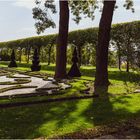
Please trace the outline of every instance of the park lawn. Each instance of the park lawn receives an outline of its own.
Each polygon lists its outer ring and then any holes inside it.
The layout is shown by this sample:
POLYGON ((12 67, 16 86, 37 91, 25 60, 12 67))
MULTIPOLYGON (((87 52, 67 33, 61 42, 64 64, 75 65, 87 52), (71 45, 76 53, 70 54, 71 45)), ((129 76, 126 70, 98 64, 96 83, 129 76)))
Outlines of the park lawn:
POLYGON ((110 97, 94 99, 79 100, 73 101, 66 101, 62 102, 50 103, 35 105, 23 107, 17 107, 2 109, 0 109, 0 139, 7 138, 7 139, 14 138, 38 138, 42 137, 49 138, 54 137, 60 135, 65 135, 65 134, 89 128, 93 128, 97 126, 101 126, 105 124, 109 124, 123 121, 128 119, 140 117, 140 108, 139 101, 140 95, 136 95, 118 96, 114 98, 110 97))
MULTIPOLYGON (((114 68, 109 68, 109 77, 111 84, 107 92, 101 89, 100 97, 92 99, 84 99, 78 100, 57 102, 26 106, 22 107, 18 107, 6 108, 0 109, 0 139, 6 138, 4 139, 17 138, 40 138, 42 137, 49 138, 74 132, 83 130, 89 128, 93 128, 99 126, 110 124, 114 124, 118 122, 122 122, 126 120, 136 118, 140 118, 140 107, 139 102, 140 94, 133 94, 135 89, 139 88, 140 75, 136 73, 127 73, 123 71, 121 72, 114 68)), ((95 71, 94 67, 82 67, 81 70, 84 75, 79 79, 74 83, 73 88, 68 91, 64 96, 68 96, 73 93, 77 93, 80 89, 85 88, 82 84, 87 80, 94 80, 93 75, 94 77, 95 71)), ((0 104, 1 103, 36 100, 35 98, 27 98, 23 99, 15 99, 10 101, 4 100, 0 100, 0 104)), ((41 97, 38 100, 43 100, 48 97, 41 97)), ((21 70, 24 68, 19 68, 17 69, 21 70)))

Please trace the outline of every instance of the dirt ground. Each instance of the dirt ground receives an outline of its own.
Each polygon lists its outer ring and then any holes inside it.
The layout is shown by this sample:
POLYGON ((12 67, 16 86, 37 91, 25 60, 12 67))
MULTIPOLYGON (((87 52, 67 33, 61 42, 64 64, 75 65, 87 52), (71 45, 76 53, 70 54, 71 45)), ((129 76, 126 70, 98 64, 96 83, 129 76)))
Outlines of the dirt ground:
POLYGON ((105 126, 98 126, 93 129, 88 129, 81 131, 67 134, 62 136, 56 137, 54 138, 67 139, 140 139, 140 118, 135 118, 137 119, 133 119, 126 121, 120 122, 108 125, 109 126, 103 125, 105 126))

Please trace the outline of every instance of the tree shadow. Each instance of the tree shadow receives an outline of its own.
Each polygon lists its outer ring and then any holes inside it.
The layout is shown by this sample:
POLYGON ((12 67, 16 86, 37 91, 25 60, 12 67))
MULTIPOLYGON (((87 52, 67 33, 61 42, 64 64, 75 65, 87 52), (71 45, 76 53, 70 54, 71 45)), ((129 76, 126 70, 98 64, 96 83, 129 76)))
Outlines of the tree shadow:
POLYGON ((129 119, 135 117, 140 117, 140 109, 136 110, 138 109, 131 110, 133 105, 133 104, 130 103, 130 100, 134 100, 132 98, 132 96, 128 95, 123 95, 110 97, 111 93, 108 93, 108 89, 106 88, 101 90, 100 91, 100 97, 98 98, 93 98, 93 102, 91 102, 89 106, 87 108, 81 115, 85 116, 86 120, 93 124, 93 126, 99 126, 111 124, 121 121, 129 119), (86 116, 91 116, 87 118, 86 116))
POLYGON ((18 107, 3 109, 0 110, 0 138, 3 139, 12 139, 23 138, 21 139, 28 138, 37 138, 43 136, 49 136, 55 132, 56 132, 57 135, 58 130, 60 134, 61 130, 70 128, 72 123, 78 123, 78 118, 74 115, 70 115, 77 109, 77 105, 76 105, 78 101, 66 101, 68 102, 63 102, 49 103, 31 106, 23 107, 18 107))
POLYGON ((109 71, 109 79, 114 80, 122 81, 129 82, 138 83, 140 80, 140 75, 137 73, 131 72, 127 73, 129 72, 119 71, 109 71))
MULTIPOLYGON (((2 139, 35 138, 44 137, 48 137, 56 135, 63 135, 72 132, 91 127, 100 126, 124 120, 135 117, 140 116, 140 112, 139 108, 134 110, 130 110, 133 102, 130 103, 131 97, 130 95, 110 97, 110 93, 108 93, 108 88, 101 88, 99 92, 100 92, 100 97, 92 99, 84 100, 78 100, 58 102, 35 105, 23 107, 18 107, 3 109, 0 110, 0 138, 2 139)), ((76 90, 80 90, 78 86, 76 90)))
MULTIPOLYGON (((140 80, 140 74, 132 72, 128 72, 130 73, 123 71, 114 71, 108 70, 108 76, 110 80, 124 81, 138 83, 140 80)), ((95 71, 97 71, 93 68, 86 69, 82 68, 80 68, 80 70, 82 74, 82 75, 90 77, 95 77, 95 71)))

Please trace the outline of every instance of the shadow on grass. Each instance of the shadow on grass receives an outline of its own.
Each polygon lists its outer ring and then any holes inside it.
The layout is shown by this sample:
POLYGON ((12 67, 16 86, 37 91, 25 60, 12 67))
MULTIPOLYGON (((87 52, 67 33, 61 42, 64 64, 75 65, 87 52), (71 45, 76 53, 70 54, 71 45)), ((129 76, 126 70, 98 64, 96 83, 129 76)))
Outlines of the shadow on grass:
POLYGON ((120 71, 109 71, 109 79, 114 80, 122 81, 127 82, 131 82, 138 83, 140 80, 140 74, 132 72, 126 73, 128 72, 120 71))
MULTIPOLYGON (((110 71, 109 69, 108 73, 109 79, 112 80, 116 80, 120 81, 131 82, 138 83, 140 80, 140 74, 132 72, 126 73, 128 72, 122 71, 117 70, 119 71, 117 71, 113 70, 115 71, 110 71)), ((80 69, 82 74, 82 75, 90 77, 95 77, 95 69, 94 68, 86 69, 82 68, 80 69)))
POLYGON ((74 116, 69 117, 70 115, 70 113, 74 112, 76 109, 76 102, 65 102, 63 103, 58 103, 42 104, 29 107, 21 107, 5 109, 1 109, 0 112, 0 137, 1 139, 6 138, 6 139, 15 138, 35 138, 43 136, 48 136, 52 134, 55 134, 58 130, 59 129, 66 129, 67 125, 65 124, 71 124, 74 120, 75 119, 74 116))
MULTIPOLYGON (((140 97, 139 95, 134 95, 134 98, 133 95, 118 96, 111 98, 113 97, 109 97, 110 93, 108 93, 108 89, 107 88, 105 89, 100 90, 100 97, 96 99, 93 99, 93 102, 88 106, 87 111, 86 109, 84 113, 83 111, 83 116, 87 116, 86 114, 91 115, 89 116, 93 119, 91 121, 90 119, 90 123, 93 123, 94 126, 106 125, 115 123, 117 122, 126 120, 130 118, 136 117, 140 117, 140 106, 137 106, 138 102, 139 101, 135 98, 138 96, 140 97)), ((88 119, 87 117, 87 121, 89 121, 89 117, 88 119)))
POLYGON ((25 107, 21 107, 2 109, 0 111, 0 139, 21 138, 33 138, 46 137, 50 137, 58 135, 65 135, 65 134, 77 131, 88 128, 91 128, 97 126, 101 126, 105 124, 116 123, 116 122, 124 120, 135 117, 140 117, 140 107, 136 106, 139 101, 132 98, 132 96, 118 96, 113 98, 109 98, 107 88, 100 91, 101 95, 99 98, 84 100, 67 101, 61 102, 43 104, 25 107))

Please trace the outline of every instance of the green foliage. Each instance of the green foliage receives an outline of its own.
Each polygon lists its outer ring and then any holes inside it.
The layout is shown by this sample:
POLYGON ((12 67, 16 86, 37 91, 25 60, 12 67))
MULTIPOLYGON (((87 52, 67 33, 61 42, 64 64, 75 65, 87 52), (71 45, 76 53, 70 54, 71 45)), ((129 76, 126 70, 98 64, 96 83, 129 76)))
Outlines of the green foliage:
POLYGON ((140 50, 139 51, 140 35, 140 23, 139 21, 135 21, 130 23, 129 22, 127 23, 117 24, 113 25, 112 32, 112 43, 115 47, 117 51, 118 54, 120 54, 124 62, 125 61, 126 61, 130 63, 132 67, 137 67, 138 65, 137 66, 138 59, 138 55, 136 54, 138 54, 140 50))
POLYGON ((125 0, 125 4, 123 5, 128 11, 129 9, 133 11, 131 12, 134 12, 134 7, 133 9, 134 4, 133 0, 125 0))
POLYGON ((91 18, 93 21, 94 17, 94 13, 95 11, 98 7, 98 1, 96 0, 91 0, 85 1, 81 0, 77 1, 73 0, 69 0, 69 4, 71 11, 71 12, 75 17, 73 20, 77 23, 79 23, 82 18, 81 16, 82 14, 86 17, 91 18))
MULTIPOLYGON (((36 6, 37 7, 33 8, 33 17, 36 21, 35 26, 37 30, 37 33, 40 34, 40 33, 45 31, 45 29, 50 28, 50 27, 55 28, 55 22, 51 17, 49 13, 50 11, 53 15, 54 14, 57 12, 56 9, 55 1, 54 0, 50 1, 46 0, 45 2, 40 0, 36 0, 36 6), (45 5, 42 8, 41 4, 45 5)), ((93 21, 94 17, 94 12, 96 8, 98 8, 97 4, 97 0, 91 0, 85 1, 81 0, 77 1, 73 0, 68 0, 69 4, 69 5, 71 12, 75 17, 73 20, 78 24, 81 19, 81 15, 84 14, 86 18, 87 17, 91 18, 93 21)), ((60 2, 62 2, 61 0, 60 2)), ((66 0, 65 2, 67 2, 66 0)))
MULTIPOLYGON (((55 22, 51 17, 49 13, 50 11, 51 13, 51 15, 57 13, 56 8, 55 1, 53 0, 50 1, 46 0, 42 2, 42 0, 36 0, 36 6, 37 7, 33 8, 33 17, 35 20, 36 21, 35 26, 37 30, 37 33, 40 34, 40 33, 45 31, 46 28, 51 28, 49 27, 55 28, 55 22), (43 7, 42 5, 43 3, 43 7)), ((78 24, 82 18, 82 15, 84 15, 84 16, 92 19, 93 21, 94 17, 94 14, 95 10, 99 7, 99 3, 101 3, 97 0, 77 0, 79 1, 72 0, 68 0, 69 4, 69 8, 74 17, 73 20, 78 24)), ((124 5, 123 5, 127 10, 131 9, 133 13, 134 11, 133 4, 133 0, 126 0, 124 5)))
MULTIPOLYGON (((50 52, 50 57, 51 63, 55 63, 56 55, 56 42, 57 34, 52 35, 42 36, 33 37, 22 39, 6 42, 1 42, 0 45, 1 50, 0 53, 3 61, 4 60, 9 60, 8 58, 10 55, 13 47, 16 51, 16 60, 19 61, 21 57, 22 62, 28 61, 28 55, 30 62, 33 55, 33 49, 37 46, 40 50, 41 57, 40 58, 41 62, 48 62, 50 52), (51 51, 49 52, 50 45, 51 47, 52 45, 51 51), (27 53, 30 52, 29 54, 27 53)), ((140 51, 140 21, 133 21, 135 22, 121 23, 113 25, 112 24, 111 38, 111 42, 110 42, 117 52, 117 53, 118 54, 109 56, 109 62, 113 60, 112 64, 110 65, 117 63, 117 57, 120 52, 123 61, 129 53, 130 64, 131 64, 133 68, 139 67, 139 55, 138 55, 140 51), (130 41, 129 46, 127 45, 128 43, 128 38, 130 41), (128 54, 128 51, 129 47, 130 49, 128 54)), ((67 52, 68 64, 71 64, 71 60, 73 48, 76 46, 78 51, 78 56, 81 52, 81 59, 82 65, 95 65, 95 48, 97 43, 98 35, 98 28, 87 28, 89 29, 79 30, 69 32, 68 42, 69 46, 67 52), (88 48, 90 48, 90 52, 89 53, 88 48)))
POLYGON ((117 65, 116 57, 117 55, 115 51, 109 51, 108 58, 108 65, 111 67, 116 67, 117 65))
POLYGON ((2 48, 0 52, 0 60, 3 61, 10 61, 10 53, 9 55, 6 48, 2 48))
POLYGON ((55 23, 54 22, 50 17, 48 12, 48 8, 50 13, 50 10, 52 14, 55 14, 56 13, 56 9, 55 5, 54 0, 49 1, 47 0, 45 1, 43 11, 40 7, 42 1, 40 0, 36 0, 36 3, 37 7, 33 8, 33 17, 37 22, 35 24, 36 30, 37 28, 37 32, 39 35, 42 31, 43 33, 45 29, 48 28, 52 27, 53 28, 55 27, 55 23))

